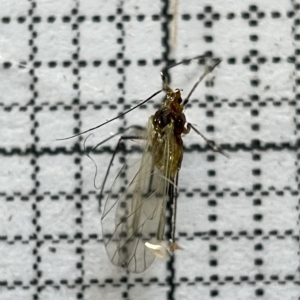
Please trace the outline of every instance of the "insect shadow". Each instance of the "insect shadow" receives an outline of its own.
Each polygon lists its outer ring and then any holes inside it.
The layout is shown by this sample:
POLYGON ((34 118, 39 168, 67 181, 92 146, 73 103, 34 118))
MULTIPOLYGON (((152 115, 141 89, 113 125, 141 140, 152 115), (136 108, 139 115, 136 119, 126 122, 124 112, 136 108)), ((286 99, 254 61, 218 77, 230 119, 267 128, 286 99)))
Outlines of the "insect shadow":
MULTIPOLYGON (((161 74, 162 80, 162 88, 143 101, 121 114, 95 127, 68 138, 71 138, 86 133, 101 127, 123 116, 152 99, 161 92, 165 92, 165 98, 159 109, 149 117, 145 130, 139 126, 130 126, 116 133, 99 143, 88 151, 88 155, 93 161, 96 167, 95 182, 97 174, 97 164, 89 154, 112 138, 119 136, 119 140, 113 153, 104 177, 103 183, 100 189, 99 208, 101 207, 101 200, 106 196, 106 201, 101 218, 103 238, 108 257, 113 264, 135 273, 141 273, 151 265, 156 256, 165 257, 172 255, 175 250, 181 248, 175 241, 176 218, 178 190, 178 177, 183 157, 183 135, 189 134, 191 130, 201 136, 212 150, 228 156, 215 142, 207 138, 190 123, 186 122, 186 118, 183 112, 191 96, 201 81, 220 64, 221 59, 212 59, 211 63, 207 66, 186 97, 183 100, 180 89, 173 90, 169 85, 163 70, 161 74), (169 241, 165 240, 166 211, 168 201, 171 207, 171 232, 169 241), (108 192, 105 192, 105 187, 117 158, 121 165, 108 192), (140 161, 133 164, 118 155, 128 151, 134 159, 138 153, 141 157, 140 161), (129 151, 124 145, 124 141, 133 141, 134 145, 129 151), (135 129, 135 134, 124 135, 131 129, 135 129)), ((171 67, 188 62, 193 58, 172 65, 171 67)), ((197 56, 196 59, 205 59, 205 56, 197 56)))

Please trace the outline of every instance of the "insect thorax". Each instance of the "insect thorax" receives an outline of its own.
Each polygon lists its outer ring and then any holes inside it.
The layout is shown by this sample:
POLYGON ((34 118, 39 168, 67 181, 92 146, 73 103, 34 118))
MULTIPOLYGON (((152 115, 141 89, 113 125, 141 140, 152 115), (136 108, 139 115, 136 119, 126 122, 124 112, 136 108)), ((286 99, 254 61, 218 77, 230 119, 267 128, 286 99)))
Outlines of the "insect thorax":
POLYGON ((183 149, 182 134, 186 132, 185 126, 186 120, 183 110, 181 95, 179 90, 175 90, 167 89, 167 96, 163 104, 150 119, 152 129, 151 138, 153 160, 156 167, 161 171, 163 175, 170 179, 173 179, 180 168, 183 154, 183 149))

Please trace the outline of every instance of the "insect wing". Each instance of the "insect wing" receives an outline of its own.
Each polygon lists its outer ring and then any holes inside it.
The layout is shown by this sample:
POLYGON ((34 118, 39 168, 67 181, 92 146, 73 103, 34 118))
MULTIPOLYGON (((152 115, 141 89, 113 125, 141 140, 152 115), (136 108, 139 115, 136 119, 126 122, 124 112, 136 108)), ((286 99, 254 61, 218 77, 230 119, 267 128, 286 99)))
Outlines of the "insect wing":
MULTIPOLYGON (((130 171, 130 166, 128 163, 123 166, 117 176, 108 195, 102 217, 102 228, 104 241, 107 253, 109 258, 114 265, 120 266, 125 268, 132 272, 138 273, 142 272, 150 266, 155 257, 154 253, 144 244, 149 241, 153 244, 159 244, 163 239, 165 227, 165 221, 166 203, 168 199, 168 193, 170 182, 154 165, 153 157, 155 157, 155 153, 153 153, 153 146, 150 139, 152 127, 152 123, 149 121, 147 134, 148 138, 145 141, 145 145, 142 157, 138 171, 134 173, 130 171), (124 192, 124 183, 122 188, 120 183, 125 176, 128 178, 129 182, 124 192)), ((168 148, 163 152, 168 153, 168 148)))

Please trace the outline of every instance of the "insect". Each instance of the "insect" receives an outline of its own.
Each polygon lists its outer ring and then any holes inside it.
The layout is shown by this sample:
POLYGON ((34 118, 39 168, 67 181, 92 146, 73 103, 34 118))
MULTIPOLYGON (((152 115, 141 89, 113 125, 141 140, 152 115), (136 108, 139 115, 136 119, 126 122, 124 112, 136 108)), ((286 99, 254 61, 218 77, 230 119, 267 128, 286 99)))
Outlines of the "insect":
MULTIPOLYGON (((206 75, 212 71, 222 61, 216 58, 206 69, 194 85, 186 98, 183 100, 179 89, 174 90, 169 87, 166 77, 161 73, 163 84, 162 89, 121 115, 124 115, 148 101, 164 90, 166 95, 161 107, 149 118, 144 134, 136 137, 121 137, 115 152, 111 159, 101 190, 100 198, 104 196, 105 184, 115 157, 118 147, 124 139, 131 139, 136 138, 144 144, 141 161, 137 172, 132 174, 127 187, 121 188, 120 179, 127 174, 129 165, 125 163, 116 177, 111 188, 108 193, 101 219, 104 244, 109 258, 114 265, 122 267, 134 273, 140 273, 147 269, 152 263, 156 256, 165 256, 172 255, 174 251, 181 248, 175 241, 175 236, 177 201, 178 177, 183 157, 183 143, 182 136, 187 134, 192 130, 199 134, 213 150, 226 155, 222 149, 202 134, 191 124, 186 122, 186 118, 183 112, 193 92, 206 75), (169 200, 172 207, 171 237, 169 242, 164 241, 166 217, 166 208, 169 200)), ((119 116, 82 133, 96 129, 120 117, 119 116)), ((107 141, 107 139, 93 148, 95 148, 107 141)))

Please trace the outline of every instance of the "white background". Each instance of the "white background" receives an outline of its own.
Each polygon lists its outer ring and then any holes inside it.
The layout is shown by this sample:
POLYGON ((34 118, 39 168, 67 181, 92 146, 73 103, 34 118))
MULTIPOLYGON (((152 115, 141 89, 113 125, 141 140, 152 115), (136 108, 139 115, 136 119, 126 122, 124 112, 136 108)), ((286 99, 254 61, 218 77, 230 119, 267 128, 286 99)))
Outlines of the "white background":
MULTIPOLYGON (((299 277, 299 173, 297 144, 299 125, 299 84, 300 56, 299 4, 295 1, 178 1, 177 25, 172 24, 164 12, 165 6, 172 15, 172 3, 167 1, 107 1, 103 0, 65 1, 10 1, 0 0, 0 137, 0 299, 209 299, 215 296, 219 299, 296 299, 300 298, 299 277), (185 249, 176 253, 173 274, 165 261, 157 260, 145 273, 134 275, 112 266, 106 255, 102 240, 97 198, 99 191, 94 188, 94 164, 84 155, 84 137, 61 141, 55 139, 73 135, 75 128, 82 131, 108 120, 161 88, 160 70, 166 66, 166 58, 180 60, 208 52, 223 59, 221 63, 196 90, 186 110, 186 118, 203 133, 228 149, 229 159, 208 150, 200 137, 193 133, 184 138, 186 149, 180 175, 177 224, 178 243, 185 249)), ((143 109, 137 110, 95 132, 86 144, 94 145, 122 127, 132 124, 144 125, 162 99, 159 95, 143 109)), ((194 63, 171 69, 172 87, 183 89, 182 94, 186 96, 204 68, 194 63)), ((108 151, 96 155, 98 170, 97 185, 101 183, 111 155, 108 151)), ((104 145, 113 150, 117 140, 113 140, 104 145)))

